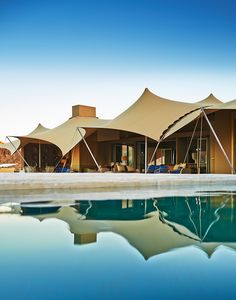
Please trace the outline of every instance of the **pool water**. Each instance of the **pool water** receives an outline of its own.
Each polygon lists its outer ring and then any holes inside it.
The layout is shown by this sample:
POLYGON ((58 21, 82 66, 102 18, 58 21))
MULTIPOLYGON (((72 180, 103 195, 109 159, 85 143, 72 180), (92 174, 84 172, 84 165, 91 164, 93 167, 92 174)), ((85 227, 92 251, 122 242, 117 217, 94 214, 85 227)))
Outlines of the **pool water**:
POLYGON ((0 300, 19 299, 187 299, 236 299, 236 287, 235 283, 236 269, 236 196, 234 192, 220 191, 218 192, 196 193, 195 197, 173 197, 145 199, 103 200, 74 200, 62 206, 59 201, 10 203, 0 204, 0 235, 1 239, 0 272, 0 300))

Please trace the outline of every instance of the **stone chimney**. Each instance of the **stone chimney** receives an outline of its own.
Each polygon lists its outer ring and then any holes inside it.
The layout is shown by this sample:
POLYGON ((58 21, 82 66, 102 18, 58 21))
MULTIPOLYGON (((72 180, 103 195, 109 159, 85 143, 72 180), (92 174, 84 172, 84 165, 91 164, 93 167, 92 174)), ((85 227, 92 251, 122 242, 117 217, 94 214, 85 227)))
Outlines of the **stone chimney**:
POLYGON ((74 105, 76 106, 72 106, 72 117, 96 117, 96 107, 81 105, 74 105))

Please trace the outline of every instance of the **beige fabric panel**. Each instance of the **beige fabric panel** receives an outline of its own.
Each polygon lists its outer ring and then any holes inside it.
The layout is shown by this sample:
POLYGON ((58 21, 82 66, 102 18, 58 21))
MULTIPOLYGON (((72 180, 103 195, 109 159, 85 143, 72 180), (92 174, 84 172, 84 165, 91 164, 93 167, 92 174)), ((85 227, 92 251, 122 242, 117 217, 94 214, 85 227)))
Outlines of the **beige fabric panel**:
MULTIPOLYGON (((157 141, 167 129, 170 128, 166 134, 166 137, 172 134, 192 121, 200 114, 200 107, 205 106, 211 106, 211 108, 220 109, 236 109, 236 100, 225 104, 223 103, 211 94, 205 99, 196 103, 188 103, 169 100, 158 96, 146 89, 138 100, 125 111, 113 120, 104 120, 93 117, 77 117, 71 118, 62 124, 52 129, 45 128, 40 123, 36 128, 36 129, 26 136, 15 136, 21 141, 21 145, 15 144, 19 147, 24 145, 29 142, 38 142, 39 140, 55 144, 59 147, 64 155, 72 149, 77 144, 81 141, 81 137, 76 127, 81 127, 81 132, 84 136, 86 131, 82 128, 97 128, 121 130, 132 132, 146 136, 147 136, 157 141)), ((8 145, 8 146, 12 151, 12 146, 8 145)))
POLYGON ((74 146, 80 142, 82 138, 80 134, 77 129, 77 126, 81 128, 80 130, 83 136, 84 136, 86 132, 84 128, 90 127, 93 128, 99 128, 105 126, 110 120, 101 120, 97 118, 81 117, 76 117, 68 120, 62 124, 52 129, 48 129, 39 124, 36 129, 29 134, 25 136, 16 136, 21 142, 20 148, 30 142, 34 142, 43 141, 48 142, 54 144, 59 147, 63 155, 69 152, 74 146))
POLYGON ((169 100, 159 97, 152 93, 146 88, 142 95, 134 104, 112 121, 110 123, 107 128, 124 130, 133 132, 158 140, 162 134, 167 128, 181 117, 190 112, 199 108, 199 106, 195 104, 190 103, 180 102, 169 100))
POLYGON ((224 103, 217 105, 216 105, 212 108, 216 109, 220 109, 218 110, 223 109, 236 109, 236 100, 233 100, 226 103, 224 103))
POLYGON ((203 107, 204 106, 209 106, 216 105, 224 103, 223 102, 217 98, 212 94, 211 93, 208 97, 202 100, 195 103, 196 104, 203 107))
MULTIPOLYGON (((3 148, 9 150, 13 155, 19 148, 23 147, 22 143, 22 139, 19 139, 12 141, 12 143, 6 143, 2 145, 0 143, 0 148, 3 148)), ((39 123, 33 131, 26 136, 33 136, 35 134, 41 133, 45 131, 50 130, 39 123)))
MULTIPOLYGON (((201 114, 201 110, 200 109, 186 115, 186 116, 182 118, 177 122, 169 129, 165 135, 165 138, 169 136, 185 126, 193 121, 201 114)), ((208 97, 202 100, 195 103, 200 108, 202 107, 206 109, 211 109, 216 106, 224 104, 221 100, 217 99, 213 94, 210 94, 208 97)))
POLYGON ((51 129, 44 127, 40 122, 35 129, 30 133, 26 136, 32 136, 32 135, 44 132, 49 130, 51 129))
MULTIPOLYGON (((42 132, 30 134, 26 136, 15 136, 22 141, 22 145, 27 143, 27 141, 31 143, 34 139, 36 143, 38 140, 43 141, 45 141, 54 144, 59 147, 62 152, 63 156, 64 155, 70 151, 76 144, 80 142, 82 138, 77 129, 78 126, 75 120, 71 119, 70 120, 62 124, 57 127, 50 130, 40 131, 42 132)), ((85 135, 85 130, 81 128, 81 131, 82 135, 85 135)))
POLYGON ((10 143, 8 143, 0 144, 0 148, 9 150, 11 154, 14 154, 16 152, 20 145, 20 140, 18 139, 11 142, 13 143, 8 142, 10 143))
POLYGON ((201 110, 197 110, 187 115, 183 118, 181 119, 172 126, 166 133, 164 137, 165 138, 166 138, 174 133, 191 122, 197 118, 201 113, 201 110))

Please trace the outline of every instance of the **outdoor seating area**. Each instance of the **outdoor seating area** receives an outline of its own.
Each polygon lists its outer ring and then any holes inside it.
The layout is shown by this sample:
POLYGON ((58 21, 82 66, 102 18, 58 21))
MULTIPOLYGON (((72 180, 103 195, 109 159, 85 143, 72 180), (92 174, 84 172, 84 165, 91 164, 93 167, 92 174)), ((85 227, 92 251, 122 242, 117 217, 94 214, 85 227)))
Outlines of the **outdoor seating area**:
POLYGON ((186 163, 179 163, 181 164, 177 164, 172 167, 167 165, 150 165, 148 168, 147 173, 152 173, 156 174, 163 173, 180 174, 184 171, 186 167, 186 163))
MULTIPOLYGON (((173 166, 169 165, 149 165, 147 169, 147 173, 160 174, 165 174, 171 173, 171 174, 192 173, 196 173, 192 171, 192 166, 189 166, 185 163, 181 163, 173 166)), ((101 166, 99 170, 95 168, 84 168, 80 171, 84 173, 98 172, 107 173, 105 172, 118 173, 140 173, 140 169, 136 169, 132 166, 122 164, 118 163, 111 163, 111 166, 101 166)), ((46 166, 43 170, 41 167, 40 171, 36 166, 24 166, 24 172, 29 173, 39 172, 50 173, 68 173, 79 172, 65 166, 56 166, 58 167, 50 166, 46 166)), ((0 164, 0 172, 14 172, 15 170, 14 166, 9 167, 3 167, 2 168, 0 164)), ((144 168, 141 173, 145 172, 144 168)))
POLYGON ((139 171, 139 170, 134 168, 133 166, 129 165, 127 165, 119 163, 113 163, 113 162, 108 166, 102 166, 100 170, 100 171, 104 173, 104 172, 121 173, 138 173, 139 171))

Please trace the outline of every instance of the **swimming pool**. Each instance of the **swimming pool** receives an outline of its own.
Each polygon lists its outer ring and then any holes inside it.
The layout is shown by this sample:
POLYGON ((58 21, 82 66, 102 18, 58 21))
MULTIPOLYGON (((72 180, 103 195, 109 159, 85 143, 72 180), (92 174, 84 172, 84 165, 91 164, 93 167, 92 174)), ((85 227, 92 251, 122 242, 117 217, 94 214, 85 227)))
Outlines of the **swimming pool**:
POLYGON ((159 299, 177 299, 196 298, 209 299, 215 298, 236 299, 236 289, 234 279, 236 272, 236 195, 234 191, 196 191, 194 195, 144 198, 93 200, 74 199, 65 201, 52 200, 30 201, 29 197, 24 201, 2 203, 0 207, 0 235, 1 239, 0 274, 1 299, 159 299))

